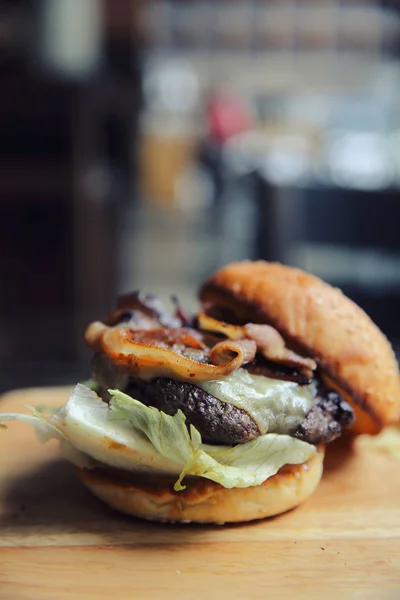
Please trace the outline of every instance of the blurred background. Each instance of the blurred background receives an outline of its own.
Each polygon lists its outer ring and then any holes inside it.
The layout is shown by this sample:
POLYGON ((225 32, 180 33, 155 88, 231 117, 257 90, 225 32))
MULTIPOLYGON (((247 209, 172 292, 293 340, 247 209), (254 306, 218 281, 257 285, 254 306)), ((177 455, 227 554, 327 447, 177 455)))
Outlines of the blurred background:
POLYGON ((0 0, 0 390, 23 386, 70 382, 88 375, 88 356, 81 338, 87 322, 106 316, 118 292, 140 289, 166 297, 176 293, 187 308, 196 308, 196 291, 202 280, 221 264, 242 258, 278 260, 307 269, 342 289, 369 313, 396 346, 400 347, 400 204, 398 191, 400 180, 400 7, 398 1, 305 0, 0 0))

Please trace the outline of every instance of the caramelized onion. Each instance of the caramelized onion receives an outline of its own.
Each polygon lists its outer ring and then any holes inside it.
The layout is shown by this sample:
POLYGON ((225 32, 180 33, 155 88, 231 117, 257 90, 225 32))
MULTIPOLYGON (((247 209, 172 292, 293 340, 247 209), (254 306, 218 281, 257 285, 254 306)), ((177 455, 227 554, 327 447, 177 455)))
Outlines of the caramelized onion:
POLYGON ((211 317, 203 313, 198 313, 198 327, 203 330, 222 334, 232 340, 237 340, 246 337, 244 327, 232 325, 218 320, 211 317))
POLYGON ((184 326, 193 326, 194 316, 188 313, 181 305, 177 296, 173 295, 172 297, 171 295, 171 300, 175 306, 175 317, 180 320, 181 324, 184 326))
POLYGON ((141 322, 145 316, 153 322, 153 326, 161 325, 167 327, 179 327, 184 324, 179 318, 172 316, 167 312, 161 300, 156 296, 152 294, 144 294, 139 291, 129 293, 118 296, 117 301, 117 310, 130 311, 135 315, 135 321, 138 320, 138 330, 141 322))
POLYGON ((235 326, 213 318, 201 312, 198 316, 198 322, 199 328, 208 331, 216 332, 224 335, 231 340, 239 340, 246 338, 255 342, 258 350, 266 359, 291 367, 306 369, 309 371, 315 370, 317 365, 313 359, 306 358, 286 348, 284 340, 277 330, 268 325, 260 325, 249 323, 243 326, 235 326))
POLYGON ((128 309, 137 310, 154 319, 158 319, 165 311, 164 307, 160 299, 156 296, 152 294, 144 294, 139 291, 135 291, 124 294, 120 294, 117 298, 117 309, 128 309))
POLYGON ((104 333, 110 328, 103 323, 99 321, 95 321, 88 326, 85 332, 84 337, 86 342, 90 348, 96 352, 100 351, 101 347, 102 340, 104 333))
POLYGON ((149 330, 160 326, 159 320, 137 310, 131 309, 117 309, 108 316, 106 321, 107 325, 114 326, 123 324, 133 329, 149 330))
POLYGON ((211 348, 209 356, 212 363, 216 365, 226 364, 230 360, 232 360, 232 356, 236 354, 233 359, 240 363, 237 368, 253 360, 255 357, 257 349, 256 344, 253 340, 246 339, 242 339, 237 341, 231 340, 225 340, 218 343, 212 348, 211 348))
POLYGON ((262 354, 268 360, 286 365, 286 366, 304 368, 312 371, 316 369, 317 365, 313 359, 304 357, 286 348, 284 340, 277 330, 268 325, 246 324, 244 328, 247 337, 255 341, 257 348, 262 354))
POLYGON ((298 376, 312 378, 312 371, 316 369, 316 361, 304 357, 286 348, 284 339, 272 326, 249 324, 242 326, 231 325, 208 316, 202 313, 198 315, 198 329, 175 325, 168 327, 153 317, 157 309, 157 304, 137 295, 132 295, 124 300, 126 304, 131 304, 132 308, 119 307, 108 324, 118 323, 113 327, 99 322, 94 322, 87 328, 85 337, 88 344, 95 352, 105 354, 110 361, 144 377, 172 377, 180 379, 210 380, 225 376, 254 360, 258 351, 268 361, 300 372, 298 376), (128 321, 122 323, 125 314, 128 321), (223 335, 225 339, 220 341, 219 335, 223 335), (126 313, 132 312, 131 318, 126 313))
MULTIPOLYGON (((237 344, 225 345, 223 353, 218 347, 214 355, 215 359, 227 361, 216 365, 203 363, 183 355, 171 349, 135 340, 135 331, 121 327, 119 328, 107 328, 101 338, 101 351, 107 355, 110 360, 118 364, 123 365, 133 372, 141 372, 142 377, 148 372, 150 376, 171 377, 185 379, 195 379, 199 381, 219 378, 227 375, 241 367, 244 362, 249 360, 250 352, 249 344, 243 345, 242 340, 237 344), (236 355, 228 357, 224 353, 228 350, 236 355)), ((255 343, 252 347, 255 355, 255 343)))

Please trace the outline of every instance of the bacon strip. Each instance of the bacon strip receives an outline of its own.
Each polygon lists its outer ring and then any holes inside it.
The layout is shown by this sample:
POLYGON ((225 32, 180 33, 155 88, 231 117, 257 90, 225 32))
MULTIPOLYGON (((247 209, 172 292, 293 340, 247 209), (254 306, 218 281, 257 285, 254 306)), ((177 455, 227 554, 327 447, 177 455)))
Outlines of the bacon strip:
POLYGON ((256 350, 256 344, 250 340, 241 340, 237 342, 226 341, 217 344, 210 350, 210 360, 215 364, 209 364, 180 353, 180 347, 187 352, 188 344, 193 353, 200 352, 201 342, 190 334, 190 330, 165 329, 152 331, 137 331, 124 327, 99 327, 100 323, 93 323, 86 333, 86 338, 96 351, 106 355, 111 362, 125 367, 134 374, 140 373, 142 377, 169 377, 186 380, 193 379, 199 381, 214 379, 226 376, 254 358, 256 350))
POLYGON ((202 313, 198 314, 198 329, 183 326, 182 319, 175 319, 170 325, 162 322, 168 320, 161 312, 161 306, 155 298, 143 296, 139 294, 131 294, 120 299, 120 307, 112 314, 107 323, 94 322, 86 330, 85 338, 89 346, 97 353, 105 354, 109 360, 145 377, 164 376, 187 379, 207 380, 225 376, 255 359, 257 351, 267 360, 301 372, 302 376, 311 377, 317 365, 313 359, 304 357, 287 348, 284 340, 277 330, 268 325, 247 324, 242 326, 231 325, 208 316, 202 313), (219 342, 221 334, 225 339, 219 342))
POLYGON ((249 323, 243 326, 237 326, 228 324, 208 316, 202 313, 198 314, 198 324, 200 329, 220 333, 232 340, 237 340, 245 338, 255 341, 258 351, 268 360, 291 367, 305 369, 312 371, 316 369, 317 365, 313 359, 304 357, 286 348, 285 341, 276 329, 268 325, 262 325, 249 323))
POLYGON ((262 354, 268 360, 296 368, 304 368, 313 371, 317 366, 315 361, 310 358, 303 357, 292 351, 286 348, 284 340, 277 330, 268 325, 247 324, 243 327, 247 337, 255 341, 257 348, 262 354))

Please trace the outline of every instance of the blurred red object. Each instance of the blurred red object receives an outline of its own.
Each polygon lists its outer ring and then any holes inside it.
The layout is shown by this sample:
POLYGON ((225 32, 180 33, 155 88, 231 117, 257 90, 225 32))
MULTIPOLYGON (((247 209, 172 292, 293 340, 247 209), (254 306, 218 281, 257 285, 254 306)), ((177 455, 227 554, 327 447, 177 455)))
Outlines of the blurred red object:
POLYGON ((244 102, 234 96, 222 95, 224 96, 216 96, 211 99, 209 103, 207 115, 209 126, 211 136, 222 144, 226 142, 231 137, 242 132, 249 130, 252 124, 252 119, 249 111, 244 102))

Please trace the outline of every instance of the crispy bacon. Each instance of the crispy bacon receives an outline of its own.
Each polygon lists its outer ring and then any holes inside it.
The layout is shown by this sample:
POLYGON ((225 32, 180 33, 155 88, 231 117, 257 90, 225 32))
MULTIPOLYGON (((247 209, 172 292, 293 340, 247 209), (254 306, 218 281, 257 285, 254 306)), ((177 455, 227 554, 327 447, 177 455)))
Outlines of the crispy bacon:
POLYGON ((313 359, 304 357, 287 348, 284 340, 277 330, 268 325, 261 325, 249 323, 243 326, 231 325, 200 313, 198 316, 198 324, 200 329, 215 332, 224 335, 232 340, 237 340, 245 338, 252 340, 256 343, 258 351, 268 360, 294 368, 306 369, 308 371, 312 371, 316 369, 316 364, 313 359))
POLYGON ((317 366, 313 359, 304 357, 286 348, 284 340, 277 330, 268 325, 247 324, 243 327, 247 337, 255 341, 257 348, 266 359, 275 362, 296 368, 300 368, 314 371, 317 366))
POLYGON ((201 339, 201 334, 195 330, 184 328, 160 328, 149 330, 132 330, 128 327, 130 339, 135 342, 151 346, 169 347, 180 346, 197 349, 204 350, 205 346, 201 339))
POLYGON ((98 352, 101 350, 101 346, 102 340, 104 334, 109 328, 107 325, 99 321, 95 321, 88 326, 85 332, 84 336, 85 340, 88 345, 93 351, 98 352))
POLYGON ((225 376, 239 368, 254 357, 256 349, 255 344, 249 340, 241 340, 237 342, 224 342, 211 349, 209 354, 212 365, 204 359, 208 357, 208 351, 197 337, 193 336, 191 330, 166 328, 150 331, 138 331, 121 326, 112 328, 105 326, 101 329, 98 323, 94 323, 88 329, 86 337, 96 351, 106 355, 111 362, 125 367, 134 375, 139 373, 146 378, 146 372, 151 376, 173 377, 181 379, 209 380, 225 376))
POLYGON ((306 372, 294 369, 281 364, 274 363, 271 361, 266 361, 262 356, 244 367, 248 372, 255 375, 260 375, 268 378, 294 382, 300 385, 309 385, 312 381, 312 372, 306 372))
POLYGON ((259 360, 265 360, 272 365, 272 371, 279 365, 290 372, 281 378, 301 381, 310 379, 317 365, 313 359, 304 357, 287 348, 284 340, 277 330, 268 325, 258 325, 250 323, 243 325, 232 325, 200 313, 197 318, 197 328, 190 326, 188 316, 184 314, 177 303, 177 311, 175 317, 171 317, 166 314, 161 302, 155 297, 143 295, 136 292, 119 298, 118 309, 111 314, 106 324, 99 322, 92 323, 86 331, 85 338, 89 346, 97 353, 102 353, 115 364, 119 364, 130 371, 146 376, 145 372, 159 376, 170 376, 178 378, 204 380, 225 376, 239 368, 255 361, 254 366, 259 370, 259 360))

